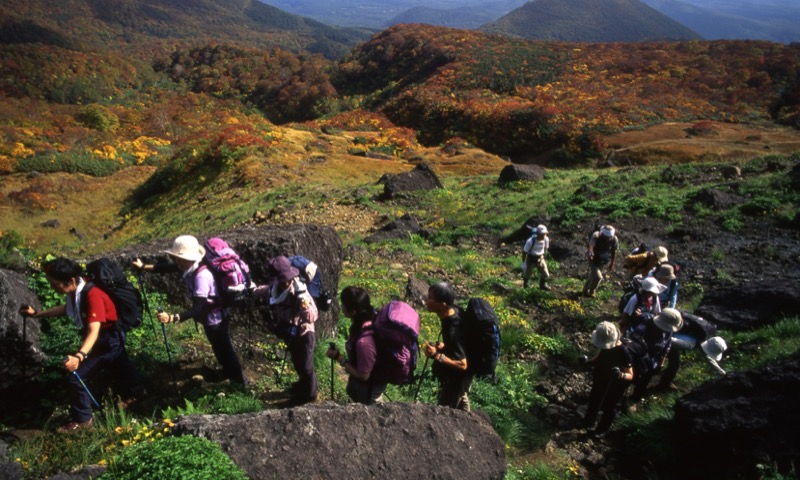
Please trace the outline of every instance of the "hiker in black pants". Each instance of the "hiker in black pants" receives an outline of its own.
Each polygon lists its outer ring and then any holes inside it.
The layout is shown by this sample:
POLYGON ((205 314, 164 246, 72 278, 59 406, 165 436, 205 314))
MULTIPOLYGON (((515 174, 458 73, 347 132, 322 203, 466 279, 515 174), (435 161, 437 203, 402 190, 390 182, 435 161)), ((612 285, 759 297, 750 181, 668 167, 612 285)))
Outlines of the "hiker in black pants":
POLYGON ((592 383, 587 410, 581 424, 581 428, 589 428, 593 427, 599 411, 603 412, 599 423, 593 432, 600 435, 608 430, 616 417, 619 403, 634 376, 633 361, 630 353, 621 341, 620 331, 616 325, 610 322, 600 322, 592 334, 592 344, 600 350, 598 354, 589 361, 593 369, 592 378, 592 383))
POLYGON ((348 286, 342 290, 340 297, 342 314, 351 319, 348 338, 346 342, 346 357, 334 348, 327 349, 326 356, 337 361, 349 375, 346 391, 352 401, 365 404, 372 404, 379 401, 387 385, 386 381, 381 381, 375 371, 378 354, 372 325, 378 311, 372 306, 370 297, 365 289, 353 286, 348 286))
POLYGON ((648 363, 645 368, 638 369, 634 380, 634 387, 630 401, 634 404, 643 399, 648 385, 652 378, 661 368, 670 350, 672 334, 682 328, 683 322, 681 314, 677 309, 665 308, 654 318, 649 318, 634 327, 627 336, 632 341, 646 345, 646 356, 648 363))
POLYGON ((451 286, 445 282, 439 282, 430 286, 425 302, 428 311, 436 313, 441 322, 441 335, 442 341, 435 345, 428 343, 424 349, 425 356, 434 360, 432 372, 439 381, 438 405, 470 411, 468 392, 474 376, 468 373, 464 332, 461 323, 460 310, 455 305, 455 295, 451 286))
POLYGON ((125 331, 116 324, 118 317, 115 305, 107 294, 97 287, 87 287, 88 283, 82 276, 83 268, 74 261, 60 257, 43 264, 43 270, 53 290, 66 296, 66 304, 39 312, 26 305, 19 310, 21 315, 36 318, 43 318, 65 316, 72 318, 83 339, 78 352, 66 355, 64 366, 70 374, 68 378, 72 420, 58 430, 66 432, 87 428, 92 425, 92 396, 83 382, 96 377, 102 370, 111 369, 115 378, 123 381, 128 394, 134 396, 143 395, 144 388, 140 374, 128 357, 125 348, 125 331))
POLYGON ((609 225, 603 225, 600 229, 592 233, 589 240, 586 253, 589 264, 589 270, 587 278, 583 288, 582 295, 586 297, 594 297, 597 289, 600 283, 604 278, 602 271, 607 264, 607 272, 614 272, 617 251, 619 250, 619 241, 616 235, 615 229, 609 225))
POLYGON ((174 323, 194 319, 201 324, 215 356, 221 365, 224 377, 237 384, 246 386, 248 382, 245 376, 239 359, 233 346, 229 332, 230 312, 218 303, 218 287, 212 273, 202 262, 206 251, 194 236, 184 235, 176 238, 171 248, 164 252, 172 259, 172 263, 144 264, 139 258, 133 261, 133 267, 157 273, 180 272, 192 300, 192 308, 178 313, 159 312, 157 316, 161 324, 174 323))
POLYGON ((681 315, 684 323, 680 330, 672 335, 670 351, 667 356, 667 362, 660 379, 659 383, 655 388, 659 390, 673 390, 677 389, 672 383, 680 367, 682 352, 691 350, 699 345, 703 351, 707 360, 719 375, 726 375, 725 370, 720 367, 718 363, 727 347, 724 340, 716 335, 717 327, 710 322, 700 317, 687 312, 681 311, 681 315))

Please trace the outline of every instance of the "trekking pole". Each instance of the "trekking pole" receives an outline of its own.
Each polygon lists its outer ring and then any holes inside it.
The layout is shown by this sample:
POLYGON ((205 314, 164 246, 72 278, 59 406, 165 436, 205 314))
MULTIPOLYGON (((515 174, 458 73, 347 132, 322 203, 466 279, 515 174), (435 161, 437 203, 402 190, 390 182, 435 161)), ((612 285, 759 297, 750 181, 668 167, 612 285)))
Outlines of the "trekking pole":
POLYGON ((144 284, 142 280, 142 270, 140 269, 137 274, 137 278, 140 289, 144 307, 147 312, 153 330, 154 338, 158 336, 156 331, 155 322, 153 318, 151 309, 150 308, 146 290, 144 284))
MULTIPOLYGON (((332 357, 330 360, 331 365, 330 372, 330 382, 331 400, 335 402, 334 389, 334 360, 332 357)), ((329 342, 329 349, 334 349, 337 347, 336 346, 335 342, 329 342)))
MULTIPOLYGON (((164 341, 169 363, 170 365, 172 379, 177 389, 178 387, 175 372, 170 349, 167 336, 165 325, 164 323, 161 323, 161 327, 164 341)), ((158 313, 163 313, 163 309, 160 307, 157 308, 158 313)))
MULTIPOLYGON (((72 373, 78 380, 94 404, 98 409, 101 408, 100 405, 93 395, 77 371, 73 371, 72 373)), ((64 357, 64 362, 68 362, 68 357, 64 357)))
POLYGON ((428 364, 428 362, 430 358, 426 356, 426 360, 425 360, 422 372, 419 379, 416 391, 414 397, 414 402, 416 403, 417 401, 421 386, 422 383, 424 379, 428 364))

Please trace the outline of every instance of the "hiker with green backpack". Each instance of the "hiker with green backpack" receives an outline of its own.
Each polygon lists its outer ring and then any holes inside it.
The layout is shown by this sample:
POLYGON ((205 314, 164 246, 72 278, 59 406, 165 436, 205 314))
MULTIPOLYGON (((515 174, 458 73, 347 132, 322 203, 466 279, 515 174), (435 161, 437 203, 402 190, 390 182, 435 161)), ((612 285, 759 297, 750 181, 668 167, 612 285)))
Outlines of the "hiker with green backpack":
POLYGON ((108 293, 83 276, 83 268, 77 263, 62 256, 43 264, 43 271, 53 290, 66 296, 66 304, 38 312, 29 305, 22 306, 19 313, 25 317, 42 318, 69 316, 83 337, 78 351, 65 357, 64 367, 70 373, 68 377, 71 421, 59 428, 62 433, 89 428, 92 424, 92 403, 96 403, 84 381, 94 379, 102 370, 112 370, 116 379, 124 381, 124 389, 131 395, 140 395, 145 392, 140 374, 128 357, 125 348, 125 330, 121 328, 119 310, 108 293))

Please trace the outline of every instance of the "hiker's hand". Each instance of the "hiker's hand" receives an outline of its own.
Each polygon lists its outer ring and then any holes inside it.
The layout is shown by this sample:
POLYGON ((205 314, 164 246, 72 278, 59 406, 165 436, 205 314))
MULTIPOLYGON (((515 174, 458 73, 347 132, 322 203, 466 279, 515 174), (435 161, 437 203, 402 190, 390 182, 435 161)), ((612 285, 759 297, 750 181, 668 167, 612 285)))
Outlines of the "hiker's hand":
POLYGON ((66 369, 70 372, 74 372, 78 367, 80 363, 80 361, 79 357, 71 355, 68 355, 65 362, 64 363, 66 369))
POLYGON ((19 314, 23 316, 24 317, 33 317, 38 312, 30 305, 22 305, 19 310, 19 314))
POLYGON ((331 359, 336 359, 338 358, 340 354, 337 348, 329 348, 325 353, 326 356, 331 359))
POLYGON ((437 349, 435 345, 434 345, 429 342, 425 345, 424 352, 427 358, 433 358, 436 354, 437 353, 437 349))
POLYGON ((141 271, 144 267, 144 263, 141 259, 137 258, 131 262, 132 266, 137 269, 141 271))
POLYGON ((624 376, 624 374, 619 367, 613 367, 612 370, 612 375, 617 379, 622 379, 624 376))
POLYGON ((161 311, 157 313, 157 317, 159 321, 163 324, 165 324, 170 323, 172 316, 165 312, 161 311))

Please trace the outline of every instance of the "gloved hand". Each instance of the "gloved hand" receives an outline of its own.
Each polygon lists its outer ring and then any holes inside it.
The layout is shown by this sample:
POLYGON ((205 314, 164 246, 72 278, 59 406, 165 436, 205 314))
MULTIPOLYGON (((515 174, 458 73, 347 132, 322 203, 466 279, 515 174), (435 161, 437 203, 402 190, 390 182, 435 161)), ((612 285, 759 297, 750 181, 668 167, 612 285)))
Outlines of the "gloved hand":
POLYGON ((613 367, 612 370, 612 376, 613 376, 617 379, 622 379, 624 375, 624 374, 619 367, 613 367))

